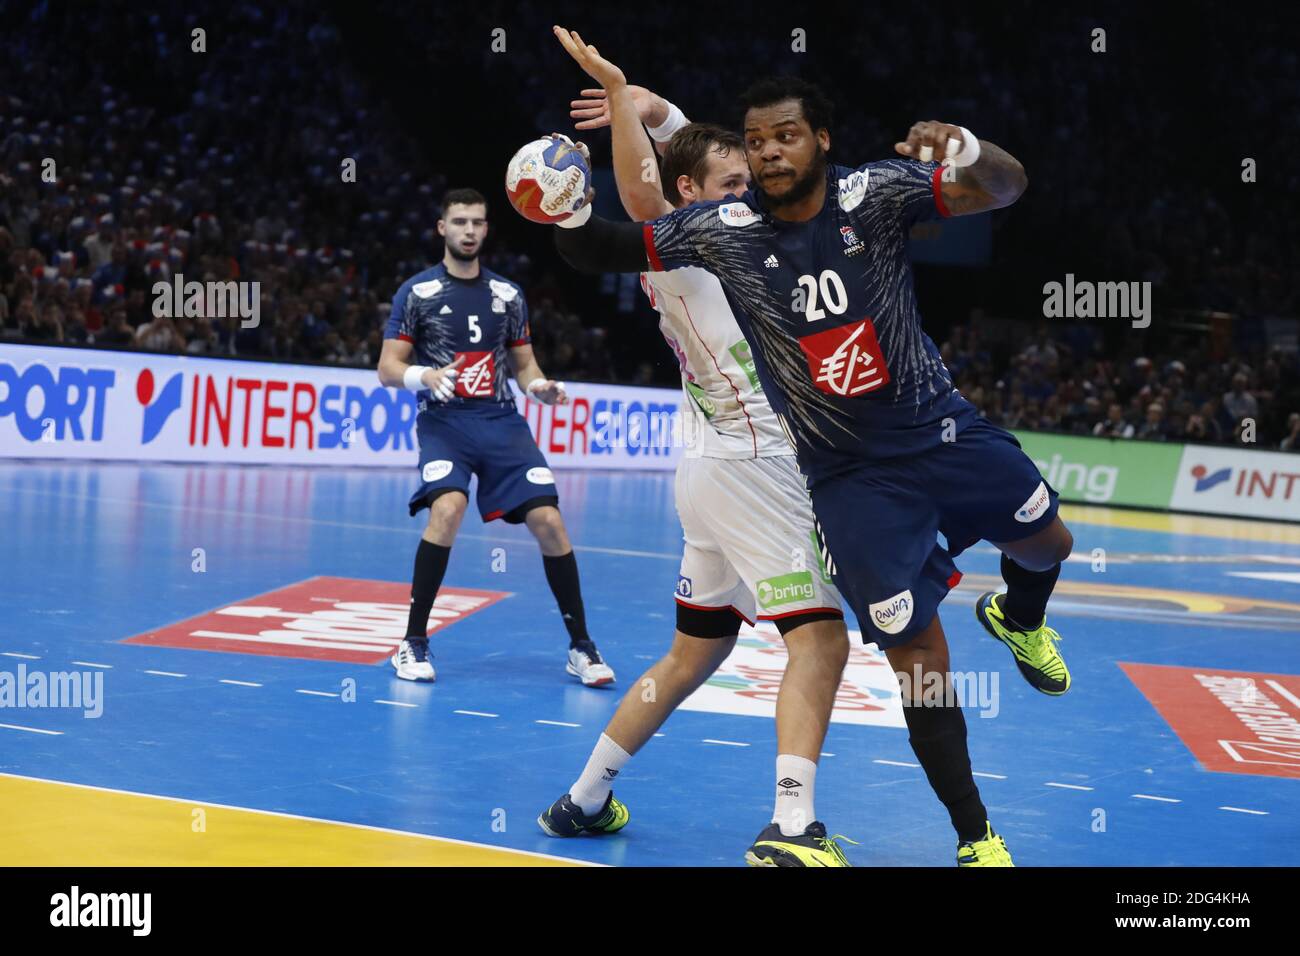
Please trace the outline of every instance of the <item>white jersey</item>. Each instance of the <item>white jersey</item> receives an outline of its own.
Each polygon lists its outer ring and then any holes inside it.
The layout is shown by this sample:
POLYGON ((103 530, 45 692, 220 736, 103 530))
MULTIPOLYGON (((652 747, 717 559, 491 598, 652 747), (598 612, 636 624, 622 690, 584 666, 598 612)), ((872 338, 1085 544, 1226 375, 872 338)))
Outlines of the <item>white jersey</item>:
POLYGON ((745 459, 795 454, 762 390, 749 349, 717 277, 700 268, 689 267, 665 272, 641 273, 641 286, 660 315, 660 330, 679 359, 684 394, 682 428, 686 457, 745 459))

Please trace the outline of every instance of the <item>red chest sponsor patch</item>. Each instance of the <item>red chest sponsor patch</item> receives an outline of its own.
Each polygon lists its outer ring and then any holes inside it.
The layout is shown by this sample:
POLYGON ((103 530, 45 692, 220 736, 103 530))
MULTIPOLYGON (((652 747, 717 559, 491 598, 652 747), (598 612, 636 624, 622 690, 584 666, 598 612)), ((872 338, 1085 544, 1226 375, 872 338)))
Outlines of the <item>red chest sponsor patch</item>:
MULTIPOLYGON (((233 603, 174 624, 125 639, 122 643, 367 664, 379 663, 393 655, 404 636, 407 624, 410 584, 334 577, 317 577, 233 603)), ((442 629, 499 601, 507 592, 445 587, 440 588, 430 619, 430 632, 442 629)))
POLYGON ((800 339, 800 345, 807 359, 810 374, 817 388, 827 393, 844 397, 853 397, 876 390, 889 382, 889 374, 877 339, 872 321, 868 318, 860 322, 826 330, 800 339))
POLYGON ((495 360, 492 352, 456 352, 455 359, 464 358, 465 362, 460 369, 456 381, 456 394, 462 397, 476 398, 481 397, 492 397, 494 393, 495 371, 495 360))
POLYGON ((1121 668, 1154 706, 1184 744, 1207 770, 1212 771, 1300 778, 1300 676, 1173 666, 1120 663, 1121 668))

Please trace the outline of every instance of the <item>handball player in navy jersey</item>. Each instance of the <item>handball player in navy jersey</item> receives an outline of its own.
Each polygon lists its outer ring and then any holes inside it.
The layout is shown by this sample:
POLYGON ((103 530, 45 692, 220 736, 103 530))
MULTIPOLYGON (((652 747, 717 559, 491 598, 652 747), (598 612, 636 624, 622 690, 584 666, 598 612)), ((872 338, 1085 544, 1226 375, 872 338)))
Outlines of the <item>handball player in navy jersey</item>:
POLYGON ((546 378, 536 362, 530 342, 528 312, 523 292, 515 283, 482 267, 478 259, 488 230, 486 199, 474 189, 455 189, 446 194, 437 228, 445 243, 443 262, 405 281, 394 298, 377 371, 383 384, 417 393, 420 484, 408 503, 412 516, 427 507, 430 515, 416 552, 407 635, 391 662, 399 678, 434 681, 428 637, 428 619, 448 565, 451 547, 466 510, 471 475, 478 475, 477 503, 482 519, 525 524, 539 543, 546 576, 571 639, 565 669, 589 687, 610 684, 615 678, 587 632, 576 559, 560 514, 554 477, 516 406, 509 382, 512 377, 529 398, 547 404, 567 404, 564 384, 546 378))

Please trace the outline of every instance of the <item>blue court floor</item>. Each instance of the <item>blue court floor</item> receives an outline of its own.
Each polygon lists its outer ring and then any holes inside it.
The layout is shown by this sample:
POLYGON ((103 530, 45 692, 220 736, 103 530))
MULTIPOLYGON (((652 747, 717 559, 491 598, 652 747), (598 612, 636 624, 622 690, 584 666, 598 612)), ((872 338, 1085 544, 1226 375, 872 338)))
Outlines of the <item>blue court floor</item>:
MULTIPOLYGON (((194 616, 321 576, 407 585, 421 521, 405 513, 415 471, 0 462, 0 671, 96 669, 104 674, 103 716, 89 720, 73 709, 0 710, 0 769, 2 773, 374 826, 613 865, 735 865, 770 816, 775 749, 770 707, 753 678, 721 679, 693 710, 678 711, 620 777, 616 793, 631 807, 632 823, 617 837, 558 841, 539 832, 535 816, 571 784, 622 693, 669 644, 680 540, 670 474, 558 473, 562 509, 578 551, 590 629, 619 680, 614 689, 585 689, 563 671, 567 642, 532 539, 522 528, 480 523, 472 509, 452 554, 446 585, 505 595, 435 633, 436 684, 397 681, 389 665, 123 643, 194 616)), ((1212 771, 1183 738, 1218 737, 1226 712, 1208 692, 1197 696, 1194 676, 1226 671, 1275 676, 1259 692, 1287 713, 1297 713, 1300 668, 1300 536, 1259 523, 1208 521, 1165 528, 1165 517, 1095 510, 1067 513, 1078 549, 1049 610, 1075 681, 1059 700, 1033 692, 973 618, 972 602, 998 572, 997 553, 983 545, 958 559, 967 578, 942 607, 954 669, 1000 676, 995 717, 966 709, 971 751, 983 798, 1019 865, 1278 865, 1300 863, 1300 747, 1212 771), (1175 728, 1122 665, 1161 665, 1174 683, 1175 728)), ((899 725, 890 724, 888 681, 856 697, 875 702, 866 722, 833 722, 816 784, 818 813, 832 831, 859 841, 845 848, 854 865, 952 865, 955 840, 899 725)), ((742 640, 751 653, 779 663, 770 637, 742 640)))

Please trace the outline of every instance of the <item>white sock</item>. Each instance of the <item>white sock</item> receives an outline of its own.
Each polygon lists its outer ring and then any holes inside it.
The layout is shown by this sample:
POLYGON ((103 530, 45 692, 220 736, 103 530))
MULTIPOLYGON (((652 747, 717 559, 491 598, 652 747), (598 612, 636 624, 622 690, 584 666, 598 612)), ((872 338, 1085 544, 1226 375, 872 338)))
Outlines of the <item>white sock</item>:
POLYGON ((602 808, 611 789, 613 781, 631 756, 613 740, 606 735, 602 734, 581 775, 570 789, 570 798, 588 817, 602 808))
POLYGON ((817 764, 801 756, 781 754, 776 759, 776 801, 772 822, 779 824, 782 834, 786 836, 801 835, 809 824, 816 820, 814 805, 815 779, 817 764))

